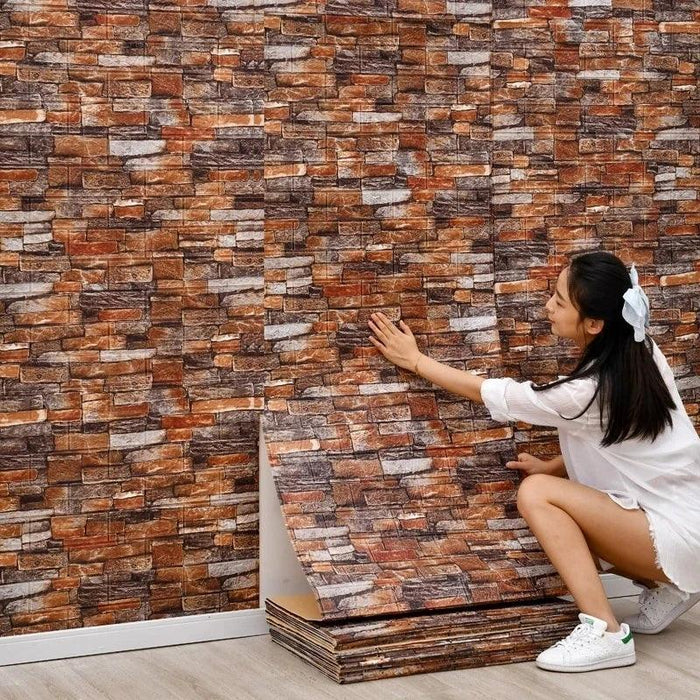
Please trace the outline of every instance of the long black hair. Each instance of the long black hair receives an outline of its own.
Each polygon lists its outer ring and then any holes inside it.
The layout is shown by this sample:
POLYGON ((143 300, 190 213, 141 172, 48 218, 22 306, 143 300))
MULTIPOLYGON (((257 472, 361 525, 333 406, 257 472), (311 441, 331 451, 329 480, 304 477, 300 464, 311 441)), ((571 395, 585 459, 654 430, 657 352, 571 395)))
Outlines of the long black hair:
POLYGON ((623 262, 611 253, 600 251, 578 255, 570 260, 568 278, 568 292, 570 300, 579 313, 581 321, 585 318, 604 320, 603 328, 585 348, 577 365, 571 374, 548 384, 531 387, 536 391, 542 391, 569 381, 590 376, 598 376, 597 390, 584 410, 567 420, 572 420, 582 415, 598 396, 600 411, 600 426, 604 434, 601 445, 608 446, 632 438, 650 438, 652 443, 666 426, 672 426, 671 412, 676 406, 653 358, 653 344, 647 335, 642 343, 634 341, 634 328, 622 318, 623 295, 632 285, 629 274, 623 262), (602 420, 607 408, 607 426, 602 420))

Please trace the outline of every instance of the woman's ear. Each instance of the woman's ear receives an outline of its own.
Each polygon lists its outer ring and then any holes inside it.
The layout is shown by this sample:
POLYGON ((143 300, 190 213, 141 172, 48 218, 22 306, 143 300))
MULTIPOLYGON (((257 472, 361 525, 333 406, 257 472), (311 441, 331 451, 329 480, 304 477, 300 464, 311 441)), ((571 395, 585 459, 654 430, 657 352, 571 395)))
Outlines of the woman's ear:
POLYGON ((596 335, 600 333, 603 329, 604 325, 604 320, 600 319, 592 319, 586 318, 584 322, 584 328, 587 334, 592 335, 596 335))

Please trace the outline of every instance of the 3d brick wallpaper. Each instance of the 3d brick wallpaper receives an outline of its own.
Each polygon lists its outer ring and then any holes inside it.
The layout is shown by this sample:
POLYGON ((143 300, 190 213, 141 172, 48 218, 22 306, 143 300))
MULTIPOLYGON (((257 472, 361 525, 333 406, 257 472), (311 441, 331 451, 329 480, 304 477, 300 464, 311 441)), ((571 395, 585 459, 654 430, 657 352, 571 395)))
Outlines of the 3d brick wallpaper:
POLYGON ((512 451, 512 427, 492 423, 485 409, 437 391, 422 379, 388 365, 367 340, 369 314, 378 308, 409 323, 432 357, 466 368, 496 371, 502 366, 493 287, 494 271, 489 195, 491 149, 489 63, 490 25, 488 16, 424 20, 333 16, 284 16, 266 17, 267 96, 266 131, 266 334, 281 365, 271 371, 265 431, 290 534, 326 617, 332 618, 538 597, 559 591, 560 583, 517 512, 513 497, 513 472, 506 469, 500 455, 512 451))
POLYGON ((254 607, 258 597, 257 438, 266 357, 263 351, 263 145, 262 16, 198 3, 51 0, 5 3, 0 21, 0 222, 2 226, 0 464, 0 634, 15 633, 254 607))
POLYGON ((555 582, 515 511, 513 476, 502 466, 519 448, 556 450, 553 431, 492 423, 485 411, 387 364, 367 340, 367 318, 374 309, 406 320, 432 358, 485 373, 546 380, 571 368, 572 351, 551 336, 543 311, 549 285, 571 251, 605 247, 636 263, 652 306, 652 334, 674 365, 686 407, 697 422, 700 395, 698 337, 700 130, 700 9, 696 0, 576 0, 499 2, 254 2, 250 0, 7 0, 0 16, 0 635, 257 606, 257 430, 263 413, 271 457, 295 545, 331 616, 364 606, 376 612, 526 596, 555 582))

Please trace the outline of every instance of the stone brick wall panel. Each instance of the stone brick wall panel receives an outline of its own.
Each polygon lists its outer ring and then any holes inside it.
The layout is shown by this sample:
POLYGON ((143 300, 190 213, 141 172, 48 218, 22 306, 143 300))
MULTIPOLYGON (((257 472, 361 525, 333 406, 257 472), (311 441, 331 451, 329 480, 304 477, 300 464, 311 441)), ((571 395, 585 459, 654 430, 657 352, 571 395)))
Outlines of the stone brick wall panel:
POLYGON ((201 6, 136 2, 12 3, 3 11, 0 82, 1 317, 2 397, 0 404, 0 535, 0 633, 9 634, 252 607, 257 604, 257 429, 265 364, 259 355, 262 344, 262 15, 201 6))
POLYGON ((430 22, 400 18, 318 16, 310 19, 268 17, 265 54, 269 62, 266 122, 266 335, 279 362, 266 386, 265 434, 290 536, 327 618, 542 596, 560 585, 515 510, 513 474, 503 467, 512 446, 512 429, 495 425, 481 409, 438 390, 388 364, 367 342, 367 317, 375 309, 406 320, 431 356, 459 367, 493 370, 501 365, 494 307, 489 190, 490 134, 489 25, 439 17, 430 22))
POLYGON ((552 454, 557 446, 552 430, 494 424, 485 411, 390 366, 367 341, 370 310, 406 319, 427 354, 456 366, 544 382, 572 367, 574 350, 552 338, 543 311, 554 278, 570 252, 605 247, 636 263, 652 305, 652 332, 674 367, 687 409, 697 422, 700 363, 698 351, 698 11, 694 0, 572 3, 346 3, 135 0, 8 0, 0 18, 0 635, 256 606, 257 602, 257 422, 264 408, 271 456, 292 539, 329 616, 345 616, 352 605, 376 612, 521 598, 559 585, 515 510, 513 474, 502 467, 518 448, 552 454))
MULTIPOLYGON (((647 2, 617 6, 602 2, 561 6, 524 3, 517 7, 504 3, 494 7, 492 68, 494 127, 492 206, 496 268, 496 296, 504 358, 509 376, 545 381, 572 368, 574 355, 551 338, 543 307, 552 289, 547 288, 570 253, 603 247, 619 255, 629 264, 635 261, 652 305, 652 333, 675 367, 679 385, 690 414, 697 415, 697 352, 693 347, 697 340, 698 159, 697 102, 697 9, 686 5, 647 2)), ((538 430, 540 449, 555 450, 546 433, 538 430)), ((534 431, 516 432, 517 442, 528 443, 534 431)))

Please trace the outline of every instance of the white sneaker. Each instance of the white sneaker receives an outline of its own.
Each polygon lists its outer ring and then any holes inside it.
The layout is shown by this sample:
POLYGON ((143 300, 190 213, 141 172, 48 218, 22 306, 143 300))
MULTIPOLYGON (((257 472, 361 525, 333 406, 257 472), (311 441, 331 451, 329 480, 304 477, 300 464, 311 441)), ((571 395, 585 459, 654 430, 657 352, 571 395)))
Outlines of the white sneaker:
POLYGON ((628 626, 623 623, 620 631, 613 633, 606 632, 607 625, 605 621, 580 612, 579 617, 580 623, 567 637, 539 654, 536 660, 536 666, 546 670, 564 672, 580 672, 632 665, 636 660, 634 640, 628 626))
POLYGON ((675 585, 667 583, 661 583, 655 588, 649 588, 636 581, 635 585, 641 586, 643 589, 639 596, 640 612, 636 615, 628 617, 624 620, 633 632, 645 634, 656 634, 664 629, 680 616, 700 601, 700 592, 692 594, 682 591, 675 585))

